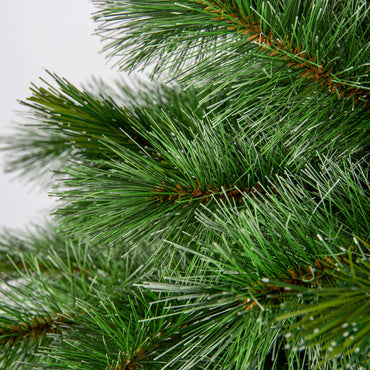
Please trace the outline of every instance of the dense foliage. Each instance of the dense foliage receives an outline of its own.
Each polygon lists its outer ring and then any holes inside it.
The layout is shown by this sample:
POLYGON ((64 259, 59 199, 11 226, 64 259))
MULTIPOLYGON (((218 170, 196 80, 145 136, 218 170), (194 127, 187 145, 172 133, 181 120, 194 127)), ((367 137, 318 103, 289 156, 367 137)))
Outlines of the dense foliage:
POLYGON ((22 232, 4 229, 0 239, 0 364, 3 369, 59 368, 69 369, 366 369, 370 362, 370 220, 370 188, 368 154, 370 139, 370 6, 363 0, 326 0, 308 1, 286 0, 178 0, 95 0, 97 32, 105 42, 104 48, 120 70, 150 71, 151 80, 134 75, 131 81, 118 80, 113 87, 97 79, 80 88, 53 73, 31 88, 32 94, 24 103, 28 124, 20 127, 4 143, 11 155, 7 167, 47 186, 60 201, 50 223, 22 232))

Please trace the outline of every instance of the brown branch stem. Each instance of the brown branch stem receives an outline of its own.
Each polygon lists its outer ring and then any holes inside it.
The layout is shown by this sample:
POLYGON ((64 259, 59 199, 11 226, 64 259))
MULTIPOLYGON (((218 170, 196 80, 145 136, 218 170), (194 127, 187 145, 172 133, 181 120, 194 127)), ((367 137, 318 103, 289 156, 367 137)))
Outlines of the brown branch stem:
POLYGON ((39 316, 32 318, 30 322, 25 321, 21 321, 13 323, 9 325, 0 325, 0 344, 6 341, 8 344, 17 342, 21 340, 28 339, 39 339, 43 335, 47 333, 56 333, 61 331, 61 326, 73 321, 71 319, 58 313, 54 315, 51 311, 50 315, 39 316))
MULTIPOLYGON (((163 203, 171 201, 178 202, 187 202, 187 204, 193 201, 207 205, 213 197, 218 200, 224 200, 227 198, 230 200, 234 199, 237 203, 241 203, 243 198, 247 195, 252 198, 257 197, 261 199, 268 197, 268 193, 261 185, 258 180, 254 186, 248 187, 242 183, 240 187, 230 185, 223 185, 220 187, 208 184, 203 188, 201 185, 198 179, 193 186, 184 187, 178 183, 176 186, 169 190, 165 185, 157 187, 152 193, 154 194, 146 199, 153 200, 163 203)), ((278 191, 274 188, 270 188, 271 193, 278 194, 278 191)))

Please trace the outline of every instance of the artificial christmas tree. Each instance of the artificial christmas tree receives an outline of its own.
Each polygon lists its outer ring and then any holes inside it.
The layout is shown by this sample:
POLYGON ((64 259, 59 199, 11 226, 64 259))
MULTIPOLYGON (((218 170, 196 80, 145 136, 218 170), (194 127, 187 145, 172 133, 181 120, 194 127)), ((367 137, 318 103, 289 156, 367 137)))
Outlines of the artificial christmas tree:
POLYGON ((118 68, 131 71, 151 67, 153 81, 118 82, 113 88, 98 80, 80 88, 50 72, 51 82, 43 81, 41 86, 32 85, 32 96, 24 102, 34 123, 18 129, 5 146, 13 153, 8 166, 34 178, 52 182, 52 193, 61 200, 52 225, 41 226, 22 236, 4 231, 1 240, 2 286, 0 327, 1 367, 5 369, 47 368, 84 369, 365 369, 369 363, 370 330, 369 165, 370 82, 368 78, 370 49, 370 6, 363 0, 330 1, 260 0, 106 1, 96 1, 98 30, 118 68))

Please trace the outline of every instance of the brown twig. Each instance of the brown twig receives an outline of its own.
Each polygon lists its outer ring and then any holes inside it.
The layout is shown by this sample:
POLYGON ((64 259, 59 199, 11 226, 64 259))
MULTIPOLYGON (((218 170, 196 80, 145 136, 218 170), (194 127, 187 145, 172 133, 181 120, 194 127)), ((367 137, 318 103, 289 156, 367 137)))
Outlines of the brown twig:
MULTIPOLYGON (((198 179, 193 186, 184 187, 179 184, 169 190, 165 185, 157 187, 152 193, 155 193, 147 199, 154 200, 163 203, 171 201, 178 202, 183 202, 187 200, 188 204, 193 201, 207 205, 213 197, 218 200, 233 199, 238 203, 241 203, 243 198, 247 195, 252 198, 257 197, 261 199, 268 197, 267 191, 263 188, 259 182, 257 181, 255 185, 248 187, 242 183, 240 187, 229 185, 223 185, 219 188, 214 185, 207 184, 205 187, 202 187, 198 179)), ((271 193, 278 194, 278 191, 274 188, 270 188, 271 193)))
POLYGON ((60 314, 53 314, 51 311, 50 315, 39 316, 32 318, 30 322, 22 321, 16 322, 9 325, 4 325, 0 326, 0 343, 5 341, 9 344, 17 342, 21 340, 28 339, 39 339, 43 335, 47 333, 56 333, 61 331, 61 326, 72 320, 60 314))

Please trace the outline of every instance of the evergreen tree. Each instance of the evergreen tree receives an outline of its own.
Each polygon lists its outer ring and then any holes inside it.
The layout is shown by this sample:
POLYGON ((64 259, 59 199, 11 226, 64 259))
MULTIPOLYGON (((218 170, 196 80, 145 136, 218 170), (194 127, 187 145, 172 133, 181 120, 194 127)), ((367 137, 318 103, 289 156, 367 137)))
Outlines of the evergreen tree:
POLYGON ((151 70, 151 80, 118 81, 112 88, 98 79, 81 88, 54 74, 31 87, 32 94, 24 103, 31 121, 6 139, 10 170, 19 170, 29 178, 46 183, 60 202, 51 222, 23 232, 4 230, 1 236, 0 368, 9 369, 366 369, 370 362, 370 220, 369 140, 370 106, 370 6, 365 0, 269 0, 95 0, 97 32, 105 41, 105 49, 121 71, 151 70))

